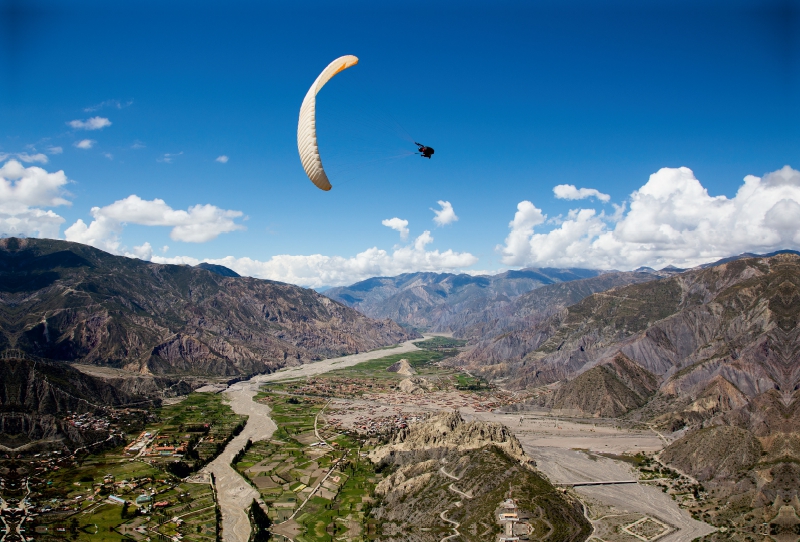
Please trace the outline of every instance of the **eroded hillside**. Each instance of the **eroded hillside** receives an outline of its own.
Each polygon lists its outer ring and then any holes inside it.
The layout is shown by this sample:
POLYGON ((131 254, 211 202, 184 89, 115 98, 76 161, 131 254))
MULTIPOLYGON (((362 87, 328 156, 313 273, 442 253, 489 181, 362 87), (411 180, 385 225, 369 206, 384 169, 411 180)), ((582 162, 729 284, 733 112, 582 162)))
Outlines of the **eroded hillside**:
POLYGON ((0 348, 18 348, 30 354, 58 360, 105 364, 145 373, 167 373, 237 375, 268 371, 282 366, 362 351, 403 341, 415 336, 388 320, 376 321, 310 290, 286 284, 243 277, 226 277, 203 269, 172 265, 160 265, 112 255, 81 244, 50 240, 8 238, 0 240, 0 348))

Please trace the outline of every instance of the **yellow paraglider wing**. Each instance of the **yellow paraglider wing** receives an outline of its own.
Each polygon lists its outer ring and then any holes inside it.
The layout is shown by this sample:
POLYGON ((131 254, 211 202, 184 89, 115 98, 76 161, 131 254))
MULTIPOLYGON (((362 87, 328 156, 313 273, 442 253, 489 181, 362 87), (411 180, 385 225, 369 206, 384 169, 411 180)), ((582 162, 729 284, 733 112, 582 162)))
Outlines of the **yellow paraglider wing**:
POLYGON ((338 58, 329 64, 316 79, 307 93, 302 103, 299 116, 297 134, 298 150, 303 167, 310 180, 319 188, 326 191, 330 190, 332 187, 323 168, 317 142, 316 125, 316 95, 325 84, 334 76, 340 72, 358 63, 358 57, 347 55, 338 58))

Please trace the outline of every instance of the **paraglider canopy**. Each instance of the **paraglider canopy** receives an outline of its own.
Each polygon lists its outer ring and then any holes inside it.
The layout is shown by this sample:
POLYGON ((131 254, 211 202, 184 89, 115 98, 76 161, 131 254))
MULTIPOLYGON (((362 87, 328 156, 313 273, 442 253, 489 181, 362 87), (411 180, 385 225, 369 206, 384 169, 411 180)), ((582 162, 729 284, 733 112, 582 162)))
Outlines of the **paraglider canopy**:
POLYGON ((298 149, 303 168, 311 181, 319 188, 326 191, 330 190, 332 186, 323 168, 317 142, 316 127, 316 95, 327 82, 338 73, 358 63, 358 58, 351 55, 346 55, 336 59, 328 65, 316 79, 308 91, 302 103, 299 116, 297 135, 298 149))
POLYGON ((435 152, 433 148, 431 147, 426 146, 416 142, 415 143, 419 148, 419 152, 421 156, 430 159, 431 157, 434 153, 435 152))

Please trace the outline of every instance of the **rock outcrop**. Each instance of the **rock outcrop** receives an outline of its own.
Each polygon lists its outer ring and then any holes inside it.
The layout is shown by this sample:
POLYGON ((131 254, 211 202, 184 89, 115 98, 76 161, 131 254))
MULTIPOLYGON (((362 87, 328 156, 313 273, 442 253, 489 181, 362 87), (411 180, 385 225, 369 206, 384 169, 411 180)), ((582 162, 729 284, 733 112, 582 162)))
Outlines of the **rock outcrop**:
POLYGON ((512 492, 521 509, 535 514, 546 527, 537 532, 537 539, 552 542, 578 542, 586 539, 591 529, 583 514, 580 504, 559 492, 537 472, 527 460, 517 439, 501 424, 478 422, 465 422, 458 412, 442 414, 403 430, 389 444, 378 449, 371 457, 390 473, 377 485, 375 492, 378 499, 371 514, 380 521, 384 535, 378 538, 384 542, 439 542, 445 535, 442 530, 444 516, 457 525, 461 539, 471 542, 484 542, 496 528, 494 510, 512 492))
POLYGON ((419 377, 412 377, 402 380, 399 385, 399 388, 402 392, 410 394, 422 394, 428 391, 432 391, 436 389, 436 386, 426 379, 419 377))
POLYGON ((407 359, 402 359, 389 366, 386 370, 389 372, 393 372, 402 375, 409 376, 417 374, 415 370, 412 368, 407 359))
POLYGON ((465 422, 458 411, 439 414, 421 423, 413 424, 397 433, 390 443, 373 451, 370 456, 371 461, 378 463, 390 457, 399 456, 401 452, 412 452, 416 455, 427 455, 433 457, 450 449, 461 452, 493 445, 501 449, 512 458, 522 463, 529 461, 516 437, 503 424, 476 420, 465 422))

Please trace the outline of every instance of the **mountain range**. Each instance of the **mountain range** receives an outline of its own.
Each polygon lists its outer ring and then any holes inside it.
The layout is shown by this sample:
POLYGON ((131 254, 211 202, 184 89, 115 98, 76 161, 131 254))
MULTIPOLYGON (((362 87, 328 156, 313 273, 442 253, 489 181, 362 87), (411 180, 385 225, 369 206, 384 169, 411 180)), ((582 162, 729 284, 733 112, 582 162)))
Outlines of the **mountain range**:
POLYGON ((283 366, 343 355, 394 344, 419 336, 389 320, 375 321, 352 309, 308 289, 277 282, 230 275, 222 269, 206 269, 175 265, 161 265, 114 255, 80 244, 56 240, 0 238, 0 349, 15 348, 32 355, 54 360, 100 364, 146 374, 243 375, 274 370, 283 366))
MULTIPOLYGON (((510 388, 548 390, 534 400, 539 406, 551 407, 554 414, 627 419, 682 436, 662 451, 661 459, 715 488, 722 504, 734 499, 743 509, 738 525, 756 525, 760 516, 771 520, 783 506, 800 507, 800 255, 789 251, 765 257, 737 258, 664 277, 592 293, 576 303, 533 312, 527 323, 500 335, 486 336, 449 363, 510 388)), ((525 295, 542 295, 545 287, 525 295)))
POLYGON ((490 315, 474 317, 492 308, 505 306, 520 295, 543 286, 595 277, 604 273, 598 270, 582 269, 529 268, 501 273, 496 275, 476 275, 422 272, 404 274, 393 277, 375 277, 344 287, 331 288, 324 292, 326 296, 354 308, 372 318, 389 318, 407 327, 436 332, 461 330, 490 315))

